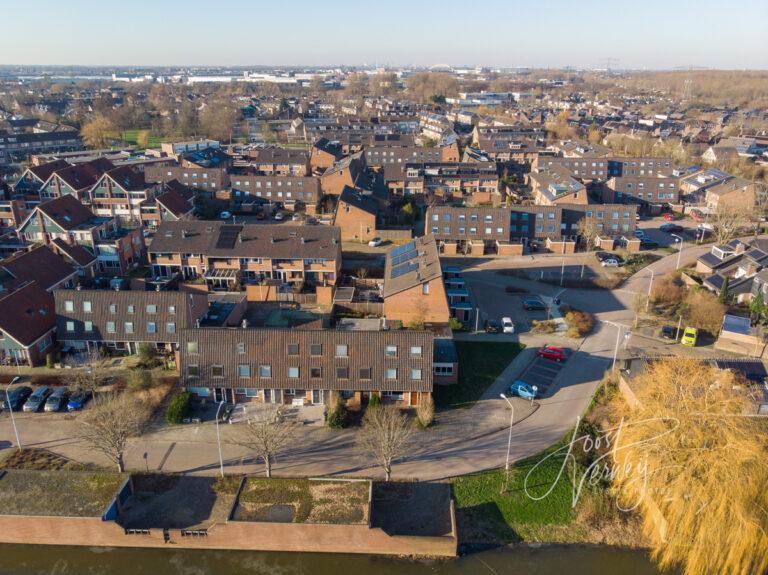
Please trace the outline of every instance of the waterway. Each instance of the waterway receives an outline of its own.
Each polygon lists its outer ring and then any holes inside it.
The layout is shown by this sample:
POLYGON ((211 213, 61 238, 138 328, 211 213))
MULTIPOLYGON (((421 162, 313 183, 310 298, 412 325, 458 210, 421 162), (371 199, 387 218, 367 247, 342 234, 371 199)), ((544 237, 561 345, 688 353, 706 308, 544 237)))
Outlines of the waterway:
POLYGON ((302 575, 306 574, 319 575, 474 575, 478 574, 501 575, 511 574, 540 575, 593 575, 610 574, 633 575, 661 575, 645 552, 602 547, 557 546, 553 547, 501 549, 472 554, 453 560, 417 562, 391 558, 346 555, 155 549, 92 548, 14 545, 0 545, 0 575, 141 575, 145 574, 224 575, 302 575))

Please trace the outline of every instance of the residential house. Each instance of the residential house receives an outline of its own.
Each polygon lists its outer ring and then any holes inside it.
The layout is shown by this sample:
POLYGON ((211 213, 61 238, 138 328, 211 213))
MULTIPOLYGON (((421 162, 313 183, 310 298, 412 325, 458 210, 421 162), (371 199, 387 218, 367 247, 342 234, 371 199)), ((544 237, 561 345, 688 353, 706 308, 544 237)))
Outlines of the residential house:
POLYGON ((39 245, 27 251, 20 252, 0 261, 0 292, 7 292, 29 283, 34 282, 43 289, 49 292, 59 288, 73 288, 78 282, 78 273, 76 268, 66 261, 47 245, 39 245))
POLYGON ((28 242, 49 244, 58 238, 67 243, 79 245, 87 249, 97 257, 99 270, 107 273, 124 274, 139 265, 144 260, 145 246, 141 228, 131 229, 123 229, 111 218, 97 216, 72 195, 66 195, 44 202, 36 206, 19 228, 19 235, 28 242))
POLYGON ((54 294, 57 337, 61 344, 77 350, 105 347, 130 354, 137 353, 139 345, 145 343, 157 349, 172 352, 178 349, 180 333, 185 329, 192 328, 207 315, 209 308, 206 294, 175 291, 56 290, 54 294))
POLYGON ((39 201, 43 202, 48 200, 70 195, 83 202, 90 191, 103 175, 110 170, 114 169, 114 165, 107 159, 100 157, 89 161, 76 164, 70 164, 54 171, 51 175, 39 189, 39 201))
POLYGON ((132 166, 119 166, 103 174, 88 192, 84 196, 84 203, 88 205, 97 216, 105 216, 114 218, 121 223, 138 225, 141 221, 141 205, 153 196, 161 186, 146 183, 144 174, 132 166))
POLYGON ((433 334, 427 331, 405 330, 358 331, 335 330, 224 328, 201 328, 181 330, 181 378, 187 390, 200 397, 233 402, 255 401, 288 405, 327 404, 333 391, 347 403, 366 403, 373 393, 378 393, 383 402, 407 406, 418 405, 421 399, 430 395, 433 388, 433 334))
POLYGON ((590 180, 605 181, 612 177, 635 176, 652 176, 662 174, 671 174, 673 170, 672 160, 663 158, 595 157, 568 157, 552 156, 539 154, 532 166, 532 170, 539 170, 556 166, 560 166, 566 168, 572 172, 573 176, 584 181, 590 180))
POLYGON ((147 165, 144 170, 144 175, 146 183, 167 183, 175 180, 187 187, 191 188, 208 197, 214 197, 218 191, 227 188, 230 182, 227 168, 222 166, 210 167, 202 167, 189 165, 185 166, 178 164, 170 164, 168 165, 147 165))
POLYGON ((703 280, 702 285, 709 290, 719 294, 722 290, 727 278, 728 284, 728 295, 740 302, 749 301, 756 294, 764 282, 765 274, 764 270, 768 264, 768 242, 761 240, 755 240, 749 244, 743 242, 739 240, 732 240, 726 245, 713 245, 710 251, 697 259, 697 271, 706 275, 703 280))
POLYGON ((54 301, 52 295, 33 280, 12 291, 0 291, 0 364, 35 366, 41 364, 54 345, 53 335, 55 323, 54 301))
POLYGON ((209 285, 232 288, 244 282, 262 282, 266 280, 276 280, 281 284, 313 286, 334 285, 341 270, 340 229, 328 226, 286 226, 274 224, 250 224, 234 225, 221 222, 192 220, 161 222, 148 250, 153 275, 163 278, 175 277, 178 273, 185 279, 204 278, 209 285))
POLYGON ((388 322, 398 321, 407 326, 443 326, 448 324, 450 315, 439 257, 438 247, 434 236, 430 234, 415 239, 403 245, 392 249, 386 254, 383 295, 384 301, 384 316, 388 322))
POLYGON ((627 176, 625 177, 613 177, 608 180, 606 186, 608 193, 603 199, 610 203, 617 203, 628 202, 637 203, 642 207, 660 209, 663 205, 676 204, 680 203, 680 190, 679 179, 674 177, 650 176, 627 176))
POLYGON ((752 214, 756 203, 756 184, 750 181, 742 178, 732 178, 709 187, 705 191, 705 201, 708 212, 717 212, 725 210, 742 211, 747 214, 752 214))
POLYGON ((586 186, 571 176, 569 170, 554 165, 551 169, 528 173, 528 179, 536 205, 574 204, 588 204, 589 200, 586 186))
POLYGON ((331 167, 336 162, 343 158, 344 154, 341 142, 323 137, 315 141, 310 152, 310 167, 312 172, 323 171, 331 167))
POLYGON ((260 148, 246 151, 243 155, 243 159, 258 172, 267 175, 274 175, 307 176, 311 175, 310 156, 310 152, 303 150, 299 150, 270 147, 268 148, 260 148))
POLYGON ((140 205, 141 215, 141 224, 146 227, 154 229, 163 221, 175 221, 193 218, 195 192, 173 180, 163 185, 163 191, 156 196, 146 200, 140 205))
POLYGON ((31 165, 25 170, 13 186, 15 192, 22 195, 25 199, 32 204, 37 204, 40 200, 40 192, 43 187, 55 172, 71 165, 63 159, 59 159, 37 165, 31 165))
POLYGON ((339 227, 342 241, 353 241, 366 242, 377 236, 377 224, 379 208, 378 201, 372 197, 352 188, 346 187, 339 196, 334 217, 333 225, 339 227))
POLYGON ((271 205, 280 204, 289 211, 304 210, 310 214, 314 214, 317 204, 321 197, 320 179, 314 176, 270 175, 247 173, 240 174, 234 173, 230 175, 232 204, 235 209, 246 211, 249 204, 255 206, 267 204, 271 205))
POLYGON ((358 152, 342 159, 335 163, 323 173, 320 179, 321 188, 323 193, 337 196, 341 194, 345 187, 357 188, 370 188, 369 178, 366 172, 367 168, 364 152, 358 152))

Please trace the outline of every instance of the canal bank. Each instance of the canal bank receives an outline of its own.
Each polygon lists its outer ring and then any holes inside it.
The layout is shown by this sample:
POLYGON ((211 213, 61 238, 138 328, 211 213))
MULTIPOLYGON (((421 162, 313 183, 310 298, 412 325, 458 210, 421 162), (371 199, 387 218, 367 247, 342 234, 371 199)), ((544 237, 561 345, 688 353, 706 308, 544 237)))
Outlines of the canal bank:
POLYGON ((501 548, 473 554, 453 560, 413 561, 394 558, 351 555, 157 549, 133 549, 8 545, 2 544, 0 548, 0 575, 67 575, 71 574, 152 575, 159 573, 190 575, 254 575, 293 574, 336 575, 341 572, 375 575, 472 575, 484 573, 501 575, 510 574, 541 575, 593 575, 617 573, 624 575, 661 575, 645 551, 593 546, 558 546, 501 548))

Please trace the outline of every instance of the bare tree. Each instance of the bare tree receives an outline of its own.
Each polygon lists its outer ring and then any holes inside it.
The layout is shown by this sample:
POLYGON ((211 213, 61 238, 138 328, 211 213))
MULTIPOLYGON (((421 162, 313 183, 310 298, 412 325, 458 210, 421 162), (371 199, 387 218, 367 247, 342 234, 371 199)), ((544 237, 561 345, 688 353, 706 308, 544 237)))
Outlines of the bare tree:
POLYGON ((735 205, 726 205, 721 207, 707 217, 714 228, 714 239, 719 244, 725 243, 735 237, 740 230, 749 224, 751 216, 752 210, 743 206, 735 205))
POLYGON ((383 469, 385 473, 385 480, 390 482, 393 461, 397 458, 402 456, 407 448, 413 433, 413 427, 407 417, 395 405, 388 405, 368 409, 364 417, 363 426, 359 434, 359 441, 364 450, 368 452, 383 469))
POLYGON ((287 420, 282 409, 278 407, 276 411, 264 412, 248 420, 242 431, 241 435, 236 443, 250 450, 263 460, 265 465, 266 477, 271 477, 273 461, 278 453, 293 440, 297 430, 297 425, 293 422, 287 420))
POLYGON ((95 392, 104 382, 107 378, 107 371, 105 362, 97 349, 91 349, 85 356, 85 360, 74 365, 70 363, 72 369, 66 374, 65 379, 67 385, 78 391, 85 392, 95 392))
POLYGON ((596 221, 593 218, 585 217, 578 221, 577 226, 577 233, 583 240, 586 245, 586 249, 588 250, 593 247, 595 238, 598 236, 598 229, 596 221))
POLYGON ((79 439, 95 450, 102 453, 117 466, 119 473, 125 470, 124 457, 129 438, 140 435, 145 427, 150 415, 148 408, 141 402, 131 395, 127 394, 106 394, 94 398, 91 408, 83 412, 82 416, 77 420, 79 439))

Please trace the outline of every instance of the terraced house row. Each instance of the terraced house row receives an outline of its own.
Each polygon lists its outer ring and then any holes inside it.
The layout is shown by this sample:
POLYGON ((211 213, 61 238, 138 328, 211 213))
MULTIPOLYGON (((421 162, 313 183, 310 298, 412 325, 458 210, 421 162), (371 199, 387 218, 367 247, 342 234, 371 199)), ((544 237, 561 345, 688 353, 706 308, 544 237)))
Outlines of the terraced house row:
POLYGON ((161 223, 148 250, 153 275, 162 278, 180 276, 186 279, 202 278, 213 287, 235 287, 243 283, 273 280, 279 285, 327 286, 335 284, 341 269, 341 236, 338 228, 329 226, 286 226, 249 224, 235 225, 212 221, 178 221, 161 223))

